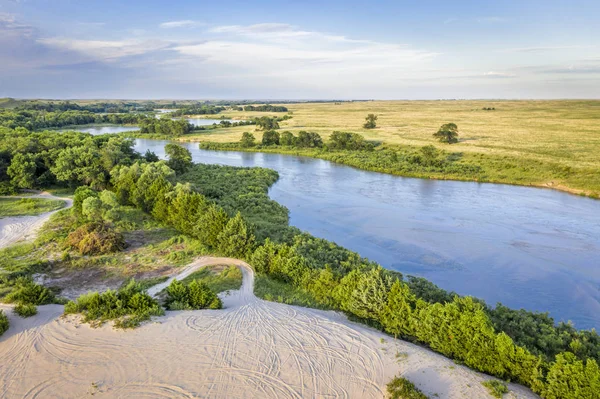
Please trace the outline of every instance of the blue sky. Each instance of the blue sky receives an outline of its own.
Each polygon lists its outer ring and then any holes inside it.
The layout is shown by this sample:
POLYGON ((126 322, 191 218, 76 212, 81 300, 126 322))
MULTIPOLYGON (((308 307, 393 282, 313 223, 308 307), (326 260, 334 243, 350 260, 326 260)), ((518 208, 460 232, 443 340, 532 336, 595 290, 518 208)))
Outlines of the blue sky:
POLYGON ((310 99, 558 98, 600 98, 600 1, 507 0, 503 1, 284 1, 182 1, 0 0, 0 97, 43 98, 310 99))

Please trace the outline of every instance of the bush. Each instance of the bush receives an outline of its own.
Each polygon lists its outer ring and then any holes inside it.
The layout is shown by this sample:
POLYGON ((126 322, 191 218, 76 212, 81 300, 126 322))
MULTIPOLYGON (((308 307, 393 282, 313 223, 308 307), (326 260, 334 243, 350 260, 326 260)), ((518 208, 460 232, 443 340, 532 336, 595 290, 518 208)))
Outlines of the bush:
POLYGON ((502 398, 504 394, 508 393, 508 389, 506 383, 501 381, 495 380, 489 380, 481 383, 488 389, 488 390, 491 395, 497 398, 502 398))
POLYGON ((167 288, 167 297, 166 301, 168 310, 180 310, 211 309, 218 309, 222 308, 222 303, 218 296, 204 283, 198 280, 194 280, 187 286, 178 280, 174 280, 167 288))
POLYGON ((9 303, 13 303, 37 305, 41 305, 53 303, 56 299, 53 293, 45 287, 35 283, 30 278, 24 277, 18 277, 15 281, 11 292, 3 298, 4 302, 9 303))
POLYGON ((153 316, 159 316, 165 313, 156 300, 149 296, 143 289, 142 285, 134 280, 130 280, 128 284, 121 288, 117 291, 109 290, 103 293, 93 292, 82 295, 75 301, 70 301, 65 305, 64 314, 82 313, 84 317, 82 321, 90 323, 93 327, 98 326, 109 320, 115 320, 115 328, 133 328, 139 326, 141 322, 148 320, 153 316))
POLYGON ((15 314, 19 315, 21 317, 25 318, 33 316, 37 314, 37 308, 35 305, 31 304, 20 303, 15 306, 13 310, 15 314))
POLYGON ((103 222, 93 222, 83 225, 68 235, 66 242, 68 246, 76 250, 83 255, 94 255, 103 254, 121 251, 126 247, 126 243, 122 234, 115 231, 111 225, 103 222))
POLYGON ((9 324, 8 317, 4 314, 3 310, 0 310, 0 336, 4 334, 8 329, 9 328, 9 324))
POLYGON ((387 391, 391 399, 428 399, 428 397, 421 392, 414 384, 407 379, 402 377, 395 377, 391 382, 387 384, 387 391))

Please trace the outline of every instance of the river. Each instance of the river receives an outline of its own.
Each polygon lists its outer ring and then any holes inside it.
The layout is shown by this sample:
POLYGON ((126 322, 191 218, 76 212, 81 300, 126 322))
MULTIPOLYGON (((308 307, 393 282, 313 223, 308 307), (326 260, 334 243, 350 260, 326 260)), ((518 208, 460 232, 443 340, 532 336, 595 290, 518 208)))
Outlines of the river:
MULTIPOLYGON (((280 179, 269 191, 270 197, 289 208, 291 224, 316 236, 333 241, 389 268, 405 273, 424 277, 444 288, 465 295, 473 295, 493 304, 500 302, 512 308, 549 312, 558 321, 572 320, 578 328, 600 328, 600 201, 552 190, 496 184, 406 178, 362 170, 321 160, 287 155, 199 150, 197 143, 183 144, 191 151, 195 162, 241 166, 261 166, 279 171, 280 179)), ((149 148, 163 159, 166 141, 137 139, 136 150, 143 153, 149 148)))

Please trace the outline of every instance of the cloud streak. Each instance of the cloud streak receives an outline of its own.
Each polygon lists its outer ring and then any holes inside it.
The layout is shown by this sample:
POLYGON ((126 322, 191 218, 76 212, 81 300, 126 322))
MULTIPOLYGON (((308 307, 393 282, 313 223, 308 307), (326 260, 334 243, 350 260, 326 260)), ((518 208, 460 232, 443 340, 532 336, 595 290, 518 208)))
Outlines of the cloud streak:
POLYGON ((187 28, 196 27, 202 24, 199 23, 199 22, 191 20, 181 20, 177 21, 170 21, 159 24, 159 27, 163 29, 168 29, 187 28))

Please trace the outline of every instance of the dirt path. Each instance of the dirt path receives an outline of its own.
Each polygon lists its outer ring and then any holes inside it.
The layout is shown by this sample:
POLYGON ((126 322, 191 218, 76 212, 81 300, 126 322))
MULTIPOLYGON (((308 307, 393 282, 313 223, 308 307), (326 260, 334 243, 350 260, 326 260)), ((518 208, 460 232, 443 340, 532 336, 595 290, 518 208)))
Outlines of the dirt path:
MULTIPOLYGON (((428 350, 390 337, 372 329, 350 322, 341 314, 291 306, 260 300, 253 295, 254 275, 248 264, 234 259, 202 257, 174 277, 183 278, 199 268, 216 264, 236 264, 243 272, 242 289, 221 295, 225 309, 172 312, 133 331, 116 331, 108 325, 95 329, 79 324, 77 317, 59 318, 63 307, 56 305, 40 307, 40 313, 32 319, 20 319, 11 315, 11 328, 0 340, 0 398, 86 397, 115 398, 375 398, 384 398, 385 385, 393 376, 401 374, 410 379, 431 397, 448 398, 492 398, 480 383, 489 378, 428 350)), ((511 392, 505 399, 538 397, 523 387, 511 385, 511 392)), ((158 286, 150 292, 155 294, 165 287, 158 286)))
MULTIPOLYGON (((33 239, 41 226, 49 219, 51 215, 59 210, 48 212, 35 216, 24 216, 0 218, 0 249, 7 247, 19 241, 33 239)), ((62 209, 68 208, 72 206, 72 199, 58 197, 46 192, 41 193, 28 196, 12 196, 6 198, 32 198, 55 199, 65 201, 65 205, 62 209)))

